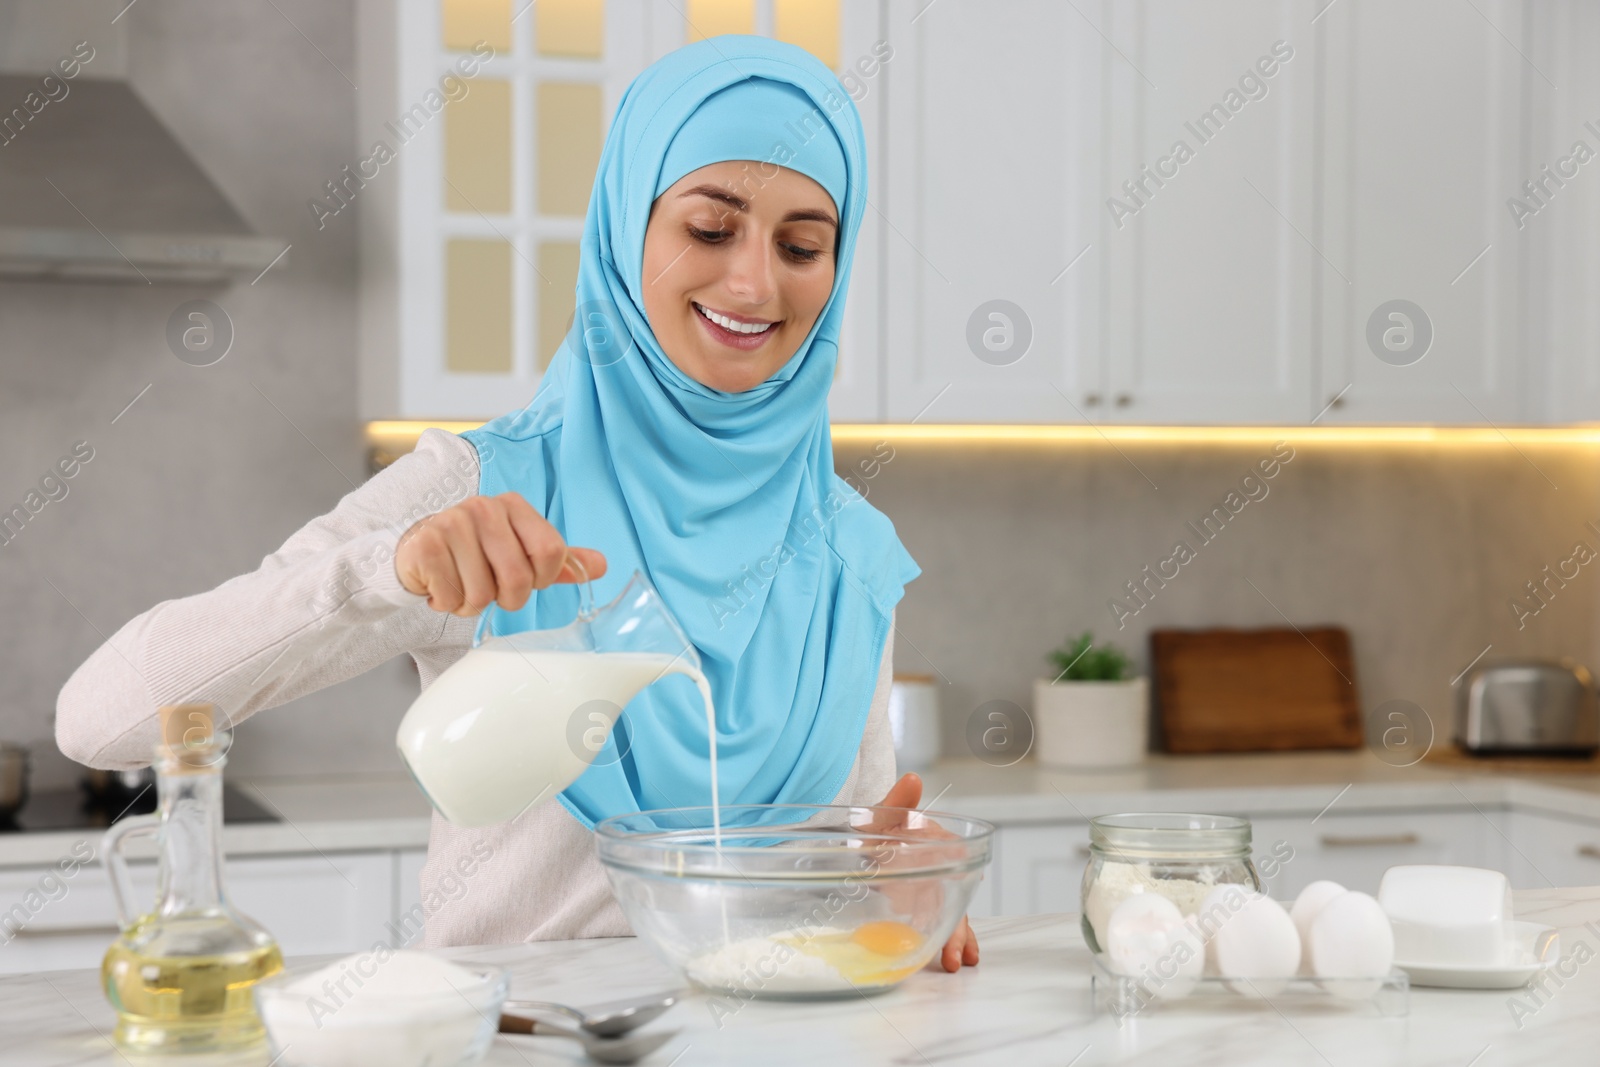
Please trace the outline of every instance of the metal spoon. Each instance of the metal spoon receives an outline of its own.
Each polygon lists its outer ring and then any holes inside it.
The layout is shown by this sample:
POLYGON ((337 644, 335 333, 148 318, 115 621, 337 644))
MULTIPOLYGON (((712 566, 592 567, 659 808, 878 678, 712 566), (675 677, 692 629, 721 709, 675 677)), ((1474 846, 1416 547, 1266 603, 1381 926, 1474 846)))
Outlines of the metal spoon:
POLYGON ((529 1034, 537 1036, 557 1036, 580 1042, 591 1059, 607 1064, 632 1064, 652 1053, 669 1040, 677 1036, 680 1031, 674 1030, 652 1033, 605 1037, 513 1015, 501 1014, 498 1032, 509 1034, 529 1034))
POLYGON ((518 1013, 558 1014, 573 1020, 585 1031, 596 1036, 611 1037, 620 1035, 642 1026, 658 1017, 678 1001, 683 991, 673 991, 665 994, 654 994, 607 1003, 593 1007, 585 1011, 554 1002, 527 1000, 507 1000, 504 1006, 506 1010, 518 1013))

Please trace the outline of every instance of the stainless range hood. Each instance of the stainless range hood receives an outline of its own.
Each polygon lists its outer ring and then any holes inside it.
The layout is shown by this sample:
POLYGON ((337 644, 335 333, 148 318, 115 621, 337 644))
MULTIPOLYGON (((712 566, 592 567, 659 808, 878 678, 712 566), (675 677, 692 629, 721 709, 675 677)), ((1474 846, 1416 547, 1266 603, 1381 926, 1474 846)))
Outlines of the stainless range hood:
POLYGON ((0 106, 18 105, 14 111, 0 113, 0 276, 43 279, 151 282, 203 282, 257 276, 285 250, 285 242, 256 235, 215 185, 125 81, 79 78, 67 83, 70 93, 33 113, 21 103, 30 96, 39 101, 39 78, 0 74, 0 106))

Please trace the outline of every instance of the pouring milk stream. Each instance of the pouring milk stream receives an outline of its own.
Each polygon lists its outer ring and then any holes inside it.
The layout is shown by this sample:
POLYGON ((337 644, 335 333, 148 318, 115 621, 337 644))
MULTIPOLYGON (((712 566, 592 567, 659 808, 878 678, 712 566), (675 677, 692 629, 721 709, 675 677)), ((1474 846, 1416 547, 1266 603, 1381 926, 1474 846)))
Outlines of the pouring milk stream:
POLYGON ((422 692, 403 718, 396 740, 403 758, 424 793, 447 820, 462 827, 482 827, 511 819, 531 805, 566 788, 590 765, 624 706, 643 688, 667 675, 680 674, 694 682, 704 701, 708 725, 714 841, 721 847, 715 716, 710 689, 697 653, 646 576, 636 571, 616 600, 597 609, 585 573, 578 618, 566 627, 483 638, 494 604, 482 614, 472 648, 422 692), (575 720, 584 732, 584 743, 568 743, 575 720))

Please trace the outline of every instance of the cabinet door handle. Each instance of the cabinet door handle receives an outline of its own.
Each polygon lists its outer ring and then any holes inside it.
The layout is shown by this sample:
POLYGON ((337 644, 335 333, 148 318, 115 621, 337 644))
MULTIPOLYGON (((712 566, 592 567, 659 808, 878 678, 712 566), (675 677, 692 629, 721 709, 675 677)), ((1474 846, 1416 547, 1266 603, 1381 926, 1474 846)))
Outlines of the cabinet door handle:
POLYGON ((1335 409, 1342 408, 1345 402, 1342 394, 1331 397, 1328 403, 1328 407, 1335 409))
MULTIPOLYGON (((1081 844, 1076 847, 1076 853, 1078 857, 1088 859, 1091 855, 1091 850, 1090 846, 1081 844)), ((1596 850, 1595 854, 1597 858, 1600 858, 1600 850, 1596 850)))
POLYGON ((1098 393, 1088 393, 1083 400, 1086 407, 1095 407, 1100 404, 1101 398, 1098 393))
POLYGON ((1354 835, 1321 835, 1320 840, 1322 846, 1332 848, 1392 846, 1403 846, 1420 844, 1421 839, 1414 831, 1390 834, 1354 835))
POLYGON ((1133 401, 1132 394, 1122 393, 1116 396, 1114 404, 1118 407, 1128 407, 1133 401))
POLYGON ((1600 846, 1589 844, 1579 845, 1576 851, 1578 855, 1587 858, 1596 859, 1600 859, 1600 846))

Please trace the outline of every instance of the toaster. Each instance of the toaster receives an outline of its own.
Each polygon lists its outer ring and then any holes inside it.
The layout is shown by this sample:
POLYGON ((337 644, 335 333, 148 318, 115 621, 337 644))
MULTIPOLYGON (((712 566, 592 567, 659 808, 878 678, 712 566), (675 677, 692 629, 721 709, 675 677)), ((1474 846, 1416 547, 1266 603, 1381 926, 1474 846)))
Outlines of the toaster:
POLYGON ((1569 755, 1593 754, 1600 746, 1600 712, 1591 675, 1584 667, 1567 660, 1555 661, 1531 659, 1496 662, 1475 667, 1456 682, 1456 742, 1467 752, 1569 755))

